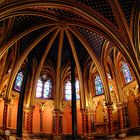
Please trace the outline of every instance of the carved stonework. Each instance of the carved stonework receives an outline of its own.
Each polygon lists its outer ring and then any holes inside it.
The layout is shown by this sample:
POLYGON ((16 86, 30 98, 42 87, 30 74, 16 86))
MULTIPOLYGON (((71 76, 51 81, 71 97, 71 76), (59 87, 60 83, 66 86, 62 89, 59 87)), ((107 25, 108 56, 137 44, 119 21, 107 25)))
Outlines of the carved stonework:
POLYGON ((4 101, 4 105, 3 118, 3 130, 6 130, 7 126, 7 117, 8 113, 7 115, 8 111, 8 105, 10 104, 11 100, 12 99, 9 99, 5 98, 4 101))
POLYGON ((38 104, 39 108, 40 118, 40 132, 43 132, 43 113, 46 107, 47 103, 48 102, 39 102, 38 104))
POLYGON ((53 132, 55 136, 60 136, 58 135, 62 134, 62 125, 63 117, 62 112, 58 111, 53 111, 53 132))
POLYGON ((124 128, 124 118, 123 111, 123 107, 122 103, 117 103, 118 112, 119 122, 119 126, 120 130, 123 130, 124 128))
POLYGON ((33 109, 29 109, 28 111, 27 109, 24 113, 24 128, 28 134, 31 134, 32 133, 32 129, 33 115, 33 109))
POLYGON ((94 112, 91 112, 90 115, 90 125, 91 123, 90 128, 90 133, 92 133, 96 131, 96 129, 94 123, 95 122, 94 117, 95 116, 94 112))
POLYGON ((40 132, 44 131, 43 130, 43 110, 40 109, 39 112, 40 110, 40 132))
POLYGON ((29 107, 31 108, 25 108, 24 111, 24 118, 23 116, 24 120, 24 130, 25 130, 27 134, 31 134, 32 133, 32 129, 33 115, 33 107, 29 107))
POLYGON ((129 122, 128 109, 127 103, 124 103, 123 106, 123 116, 124 128, 126 128, 130 126, 129 122))
POLYGON ((81 111, 82 113, 82 125, 83 131, 83 135, 86 136, 88 132, 88 119, 87 110, 83 110, 81 111))
POLYGON ((114 104, 112 102, 108 102, 107 104, 106 102, 108 116, 108 131, 109 135, 112 135, 114 132, 113 120, 113 116, 112 112, 113 108, 112 104, 114 104))

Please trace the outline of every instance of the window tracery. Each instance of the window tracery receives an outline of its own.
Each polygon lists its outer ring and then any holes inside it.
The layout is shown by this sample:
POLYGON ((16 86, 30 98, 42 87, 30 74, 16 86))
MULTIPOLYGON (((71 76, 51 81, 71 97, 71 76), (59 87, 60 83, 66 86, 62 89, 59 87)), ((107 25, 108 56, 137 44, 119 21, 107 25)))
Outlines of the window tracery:
POLYGON ((99 75, 96 75, 95 79, 94 83, 95 81, 95 85, 96 95, 98 95, 103 94, 104 90, 103 92, 103 85, 101 79, 99 75))
MULTIPOLYGON (((65 100, 71 100, 72 95, 71 92, 71 82, 68 80, 65 84, 65 100)), ((79 92, 79 80, 76 80, 75 84, 76 92, 76 98, 77 100, 80 99, 79 92)))
POLYGON ((23 71, 19 71, 16 77, 16 79, 14 85, 14 90, 18 91, 19 93, 21 90, 21 88, 24 76, 23 71))
POLYGON ((37 83, 36 97, 39 98, 51 98, 52 97, 51 93, 52 95, 52 84, 51 80, 47 79, 43 79, 43 76, 41 79, 40 77, 37 83))
POLYGON ((126 84, 127 83, 131 82, 132 80, 132 76, 130 72, 130 70, 127 63, 123 62, 122 63, 122 67, 121 67, 126 84))

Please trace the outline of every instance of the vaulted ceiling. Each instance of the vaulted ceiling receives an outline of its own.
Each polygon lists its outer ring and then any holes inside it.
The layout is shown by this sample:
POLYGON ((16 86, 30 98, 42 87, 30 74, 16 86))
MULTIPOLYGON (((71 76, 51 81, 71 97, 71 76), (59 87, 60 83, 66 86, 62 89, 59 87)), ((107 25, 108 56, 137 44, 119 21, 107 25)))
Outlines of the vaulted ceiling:
MULTIPOLYGON (((61 66, 65 64, 70 58, 71 52, 72 47, 77 56, 80 66, 82 67, 85 59, 86 60, 89 56, 91 50, 92 54, 100 61, 103 47, 105 43, 105 41, 109 41, 115 45, 118 43, 114 39, 113 35, 117 37, 119 41, 123 42, 130 53, 132 49, 127 47, 131 42, 128 41, 128 36, 124 34, 126 34, 126 30, 123 29, 124 24, 131 31, 131 21, 134 13, 134 9, 138 2, 137 0, 117 0, 114 2, 107 0, 50 0, 46 1, 42 0, 24 0, 20 1, 16 0, 4 0, 0 2, 0 41, 1 45, 0 52, 1 50, 0 56, 2 57, 7 50, 15 44, 18 43, 18 58, 30 47, 34 45, 29 52, 37 61, 39 64, 47 47, 49 48, 46 57, 44 58, 45 60, 50 59, 54 62, 54 66, 57 66, 58 55, 61 54, 61 66), (5 49, 2 49, 4 45, 5 49), (51 46, 48 45, 51 44, 51 46)), ((122 52, 121 48, 119 48, 122 52)))

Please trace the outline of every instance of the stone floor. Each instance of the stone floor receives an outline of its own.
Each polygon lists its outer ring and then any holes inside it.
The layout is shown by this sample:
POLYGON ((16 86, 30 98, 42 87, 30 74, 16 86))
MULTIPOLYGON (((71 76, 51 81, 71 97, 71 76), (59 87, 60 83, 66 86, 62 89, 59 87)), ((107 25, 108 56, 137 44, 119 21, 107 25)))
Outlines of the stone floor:
POLYGON ((138 136, 131 136, 121 139, 122 140, 140 140, 140 135, 138 136))
MULTIPOLYGON (((31 137, 33 138, 28 138, 24 136, 23 138, 16 138, 15 136, 11 136, 8 138, 1 138, 0 136, 0 140, 50 140, 46 138, 35 138, 31 137)), ((138 136, 132 136, 126 137, 122 139, 111 139, 114 140, 140 140, 140 135, 138 136)), ((99 140, 105 140, 103 139, 98 139, 99 140)), ((97 140, 95 139, 93 139, 92 140, 97 140)), ((89 139, 87 140, 91 140, 91 139, 89 139)), ((65 140, 66 140, 66 139, 65 138, 65 140)))

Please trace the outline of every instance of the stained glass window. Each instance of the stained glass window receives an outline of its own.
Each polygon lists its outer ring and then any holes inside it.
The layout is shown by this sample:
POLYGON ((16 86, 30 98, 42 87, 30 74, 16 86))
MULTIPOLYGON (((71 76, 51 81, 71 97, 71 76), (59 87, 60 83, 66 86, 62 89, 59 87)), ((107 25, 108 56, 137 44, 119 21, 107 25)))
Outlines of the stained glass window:
POLYGON ((104 91, 103 92, 103 87, 101 79, 99 75, 97 75, 95 79, 95 86, 96 94, 99 95, 103 93, 104 91))
POLYGON ((79 80, 76 80, 75 87, 76 85, 76 98, 77 100, 80 99, 79 92, 79 80))
POLYGON ((43 94, 44 98, 51 98, 52 86, 52 84, 50 80, 47 80, 44 85, 44 96, 43 94))
POLYGON ((65 99, 67 100, 71 100, 71 85, 70 81, 67 81, 65 85, 65 99))
POLYGON ((125 80, 126 83, 128 83, 132 81, 132 77, 130 71, 130 70, 127 63, 123 62, 122 63, 122 70, 125 80))
POLYGON ((51 80, 44 81, 40 78, 38 81, 37 85, 36 96, 38 98, 51 98, 52 88, 52 84, 51 80))
POLYGON ((42 95, 43 82, 41 79, 42 78, 40 78, 37 83, 36 98, 37 96, 38 98, 43 96, 42 95))
MULTIPOLYGON (((71 82, 69 81, 68 80, 65 84, 65 99, 67 100, 71 100, 72 95, 71 92, 71 82)), ((79 80, 76 80, 75 84, 76 92, 76 98, 77 100, 80 99, 79 92, 79 80)))
POLYGON ((14 85, 14 89, 19 92, 21 91, 22 81, 23 83, 23 78, 24 76, 22 71, 19 71, 16 77, 15 84, 14 85))

